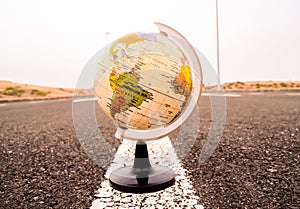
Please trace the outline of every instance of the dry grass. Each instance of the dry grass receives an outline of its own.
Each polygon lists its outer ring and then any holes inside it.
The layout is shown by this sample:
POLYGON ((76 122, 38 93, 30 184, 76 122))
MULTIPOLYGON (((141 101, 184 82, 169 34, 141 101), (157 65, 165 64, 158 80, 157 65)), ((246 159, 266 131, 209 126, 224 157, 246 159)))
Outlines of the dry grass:
POLYGON ((33 85, 27 84, 23 84, 15 83, 7 81, 0 81, 0 100, 20 99, 33 98, 31 99, 38 98, 54 98, 65 97, 69 97, 73 96, 74 89, 62 88, 58 88, 44 87, 33 85))
MULTIPOLYGON (((255 91, 274 90, 287 90, 296 89, 300 90, 300 81, 289 82, 283 81, 260 81, 254 82, 251 81, 247 82, 236 82, 224 83, 222 86, 223 90, 228 91, 255 91)), ((206 89, 214 89, 217 87, 206 87, 206 89)))

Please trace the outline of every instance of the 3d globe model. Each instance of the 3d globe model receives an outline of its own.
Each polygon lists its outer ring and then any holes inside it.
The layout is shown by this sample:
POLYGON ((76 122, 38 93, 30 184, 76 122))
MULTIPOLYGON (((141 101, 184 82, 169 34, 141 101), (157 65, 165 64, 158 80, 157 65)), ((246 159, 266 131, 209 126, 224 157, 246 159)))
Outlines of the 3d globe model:
MULTIPOLYGON (((115 121, 117 126, 126 130, 130 129, 135 130, 148 130, 166 127, 171 123, 177 120, 184 111, 190 100, 192 90, 194 85, 191 76, 191 69, 187 56, 174 39, 163 33, 131 33, 120 38, 109 45, 102 54, 99 60, 94 84, 96 97, 99 105, 106 114, 115 121)), ((201 85, 200 80, 197 85, 201 85)))
POLYGON ((135 158, 133 167, 126 167, 120 168, 111 173, 110 178, 111 185, 116 189, 123 191, 141 193, 155 191, 165 188, 173 184, 175 175, 172 169, 164 166, 156 165, 152 167, 149 160, 146 141, 152 139, 158 139, 167 135, 182 125, 182 124, 189 116, 196 105, 201 92, 202 81, 201 78, 201 67, 197 56, 193 48, 184 37, 173 29, 165 25, 159 23, 155 23, 160 30, 160 33, 145 33, 143 32, 131 33, 120 38, 110 44, 101 50, 97 60, 97 67, 94 84, 95 95, 98 103, 105 114, 113 120, 117 128, 116 138, 123 138, 137 140, 135 158))

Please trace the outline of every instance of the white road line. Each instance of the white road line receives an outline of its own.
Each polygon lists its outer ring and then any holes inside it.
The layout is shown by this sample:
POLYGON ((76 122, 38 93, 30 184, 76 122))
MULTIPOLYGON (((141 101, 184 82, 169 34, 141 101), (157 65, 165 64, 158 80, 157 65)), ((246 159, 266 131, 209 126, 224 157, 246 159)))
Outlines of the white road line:
POLYGON ((113 189, 109 186, 108 177, 111 171, 123 166, 132 166, 133 162, 135 142, 128 140, 123 140, 110 167, 107 171, 105 175, 106 180, 102 183, 97 195, 94 196, 98 198, 92 202, 91 209, 111 208, 190 208, 203 209, 204 207, 198 203, 200 198, 196 195, 196 192, 193 188, 192 183, 187 174, 187 170, 183 168, 178 160, 173 147, 168 137, 163 138, 163 139, 147 143, 150 157, 151 164, 154 165, 158 163, 173 168, 176 174, 176 182, 173 186, 161 191, 151 193, 141 194, 123 193, 113 189))
POLYGON ((300 93, 285 93, 286 95, 293 96, 300 96, 300 93))
POLYGON ((239 94, 227 94, 226 92, 225 96, 228 97, 241 97, 241 95, 239 94))
POLYGON ((6 103, 2 103, 4 104, 0 104, 0 108, 1 107, 9 105, 6 103))
POLYGON ((224 93, 203 93, 200 95, 207 96, 218 96, 233 97, 239 97, 242 95, 238 94, 226 93, 222 94, 224 93))
POLYGON ((44 100, 38 100, 36 101, 29 101, 28 103, 30 104, 43 103, 46 101, 44 100))
POLYGON ((59 101, 57 102, 63 101, 67 101, 71 99, 72 98, 67 98, 63 99, 59 99, 49 100, 52 101, 59 101))
POLYGON ((77 99, 73 100, 74 103, 81 102, 95 101, 97 99, 93 97, 94 98, 85 98, 77 99))
POLYGON ((260 92, 249 92, 248 95, 264 95, 266 93, 260 92))

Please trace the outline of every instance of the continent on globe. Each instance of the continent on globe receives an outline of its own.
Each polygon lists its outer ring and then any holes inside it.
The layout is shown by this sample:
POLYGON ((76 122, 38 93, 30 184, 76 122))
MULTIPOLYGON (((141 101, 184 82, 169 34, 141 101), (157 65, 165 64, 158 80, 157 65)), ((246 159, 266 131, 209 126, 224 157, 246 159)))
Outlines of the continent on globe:
POLYGON ((132 107, 138 108, 142 103, 142 102, 152 98, 152 94, 150 93, 138 86, 139 78, 136 74, 132 73, 133 72, 122 73, 118 75, 117 74, 115 69, 113 69, 109 77, 111 89, 113 90, 113 94, 111 103, 110 108, 111 106, 111 110, 110 112, 112 117, 114 118, 116 113, 124 112, 125 111, 132 107))
POLYGON ((175 93, 182 94, 186 96, 189 96, 192 89, 192 83, 191 79, 190 70, 189 66, 185 65, 183 65, 180 70, 179 72, 176 76, 173 82, 174 89, 175 93))
POLYGON ((137 33, 133 33, 129 34, 125 36, 120 38, 114 42, 112 44, 110 48, 110 52, 113 56, 120 50, 116 49, 118 44, 122 43, 125 44, 125 49, 127 49, 130 44, 133 44, 140 41, 147 40, 147 37, 143 37, 141 36, 137 33))

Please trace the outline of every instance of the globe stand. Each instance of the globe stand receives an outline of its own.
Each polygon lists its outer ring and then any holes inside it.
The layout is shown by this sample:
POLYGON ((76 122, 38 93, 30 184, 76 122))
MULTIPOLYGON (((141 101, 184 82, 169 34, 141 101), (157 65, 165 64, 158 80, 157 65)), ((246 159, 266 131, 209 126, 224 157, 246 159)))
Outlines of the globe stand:
POLYGON ((175 174, 173 170, 167 167, 157 165, 151 166, 149 159, 147 145, 145 142, 138 141, 136 145, 134 163, 133 167, 123 167, 116 170, 111 173, 109 179, 110 185, 115 189, 123 192, 136 193, 145 193, 158 191, 167 188, 175 183, 175 174))

